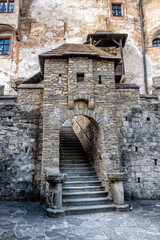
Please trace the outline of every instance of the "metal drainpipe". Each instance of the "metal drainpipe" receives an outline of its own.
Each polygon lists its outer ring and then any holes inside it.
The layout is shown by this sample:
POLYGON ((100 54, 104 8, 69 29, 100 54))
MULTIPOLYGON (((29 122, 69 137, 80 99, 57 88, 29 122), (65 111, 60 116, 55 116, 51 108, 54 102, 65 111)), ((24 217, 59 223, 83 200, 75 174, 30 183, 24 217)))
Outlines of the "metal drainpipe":
POLYGON ((142 44, 142 49, 143 59, 144 73, 144 77, 145 91, 147 95, 148 93, 148 88, 147 73, 146 58, 145 44, 145 40, 144 35, 145 37, 144 28, 143 13, 143 7, 142 0, 140 0, 140 12, 141 24, 141 28, 142 44))

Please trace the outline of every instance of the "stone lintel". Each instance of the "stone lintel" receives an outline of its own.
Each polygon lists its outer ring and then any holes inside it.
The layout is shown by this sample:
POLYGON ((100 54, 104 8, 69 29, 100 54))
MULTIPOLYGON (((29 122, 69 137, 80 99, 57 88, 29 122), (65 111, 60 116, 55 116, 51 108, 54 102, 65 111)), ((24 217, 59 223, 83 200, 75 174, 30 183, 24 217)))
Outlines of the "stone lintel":
POLYGON ((122 182, 126 180, 126 174, 122 173, 109 173, 108 175, 108 179, 112 182, 118 181, 122 181, 122 182))
POLYGON ((140 87, 136 84, 132 83, 134 84, 116 84, 116 89, 129 89, 127 90, 132 89, 139 89, 140 87))
POLYGON ((44 88, 44 84, 21 84, 16 88, 19 89, 43 89, 44 88))
POLYGON ((158 96, 154 95, 146 94, 140 94, 140 98, 153 99, 158 99, 158 96))

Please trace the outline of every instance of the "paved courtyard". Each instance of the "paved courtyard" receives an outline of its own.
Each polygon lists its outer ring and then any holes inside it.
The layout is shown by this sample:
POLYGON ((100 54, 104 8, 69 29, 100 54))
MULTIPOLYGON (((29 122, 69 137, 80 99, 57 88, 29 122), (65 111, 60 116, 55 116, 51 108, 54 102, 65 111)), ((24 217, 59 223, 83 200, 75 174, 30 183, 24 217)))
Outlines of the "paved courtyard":
POLYGON ((44 207, 39 205, 38 203, 22 202, 0 202, 0 239, 5 240, 53 240, 118 240, 160 240, 160 201, 131 201, 131 211, 121 213, 117 212, 112 212, 89 214, 82 215, 66 216, 62 218, 54 219, 48 218, 45 213, 44 207))

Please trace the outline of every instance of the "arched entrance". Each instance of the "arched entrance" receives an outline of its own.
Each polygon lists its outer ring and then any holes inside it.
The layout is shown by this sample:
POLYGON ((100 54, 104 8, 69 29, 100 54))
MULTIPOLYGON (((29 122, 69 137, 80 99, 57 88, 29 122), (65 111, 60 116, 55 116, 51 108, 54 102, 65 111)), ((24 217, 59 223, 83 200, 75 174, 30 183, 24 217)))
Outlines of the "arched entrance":
POLYGON ((104 207, 111 200, 107 198, 108 193, 102 185, 101 177, 102 175, 102 160, 100 152, 101 152, 101 138, 100 129, 97 123, 93 119, 83 115, 78 115, 72 119, 68 119, 62 126, 60 130, 60 173, 68 175, 68 179, 63 185, 63 191, 62 195, 63 201, 63 207, 65 207, 67 211, 82 210, 82 208, 84 212, 84 207, 89 210, 93 206, 97 208, 104 207))

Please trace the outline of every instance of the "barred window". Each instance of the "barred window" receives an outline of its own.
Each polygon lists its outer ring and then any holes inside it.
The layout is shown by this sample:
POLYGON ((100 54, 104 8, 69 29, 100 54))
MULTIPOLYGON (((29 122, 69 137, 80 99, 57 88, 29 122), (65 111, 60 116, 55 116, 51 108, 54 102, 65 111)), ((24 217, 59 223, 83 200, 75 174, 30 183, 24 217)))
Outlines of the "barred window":
POLYGON ((6 39, 0 39, 0 55, 8 55, 9 54, 9 50, 10 40, 9 38, 4 38, 6 39))

